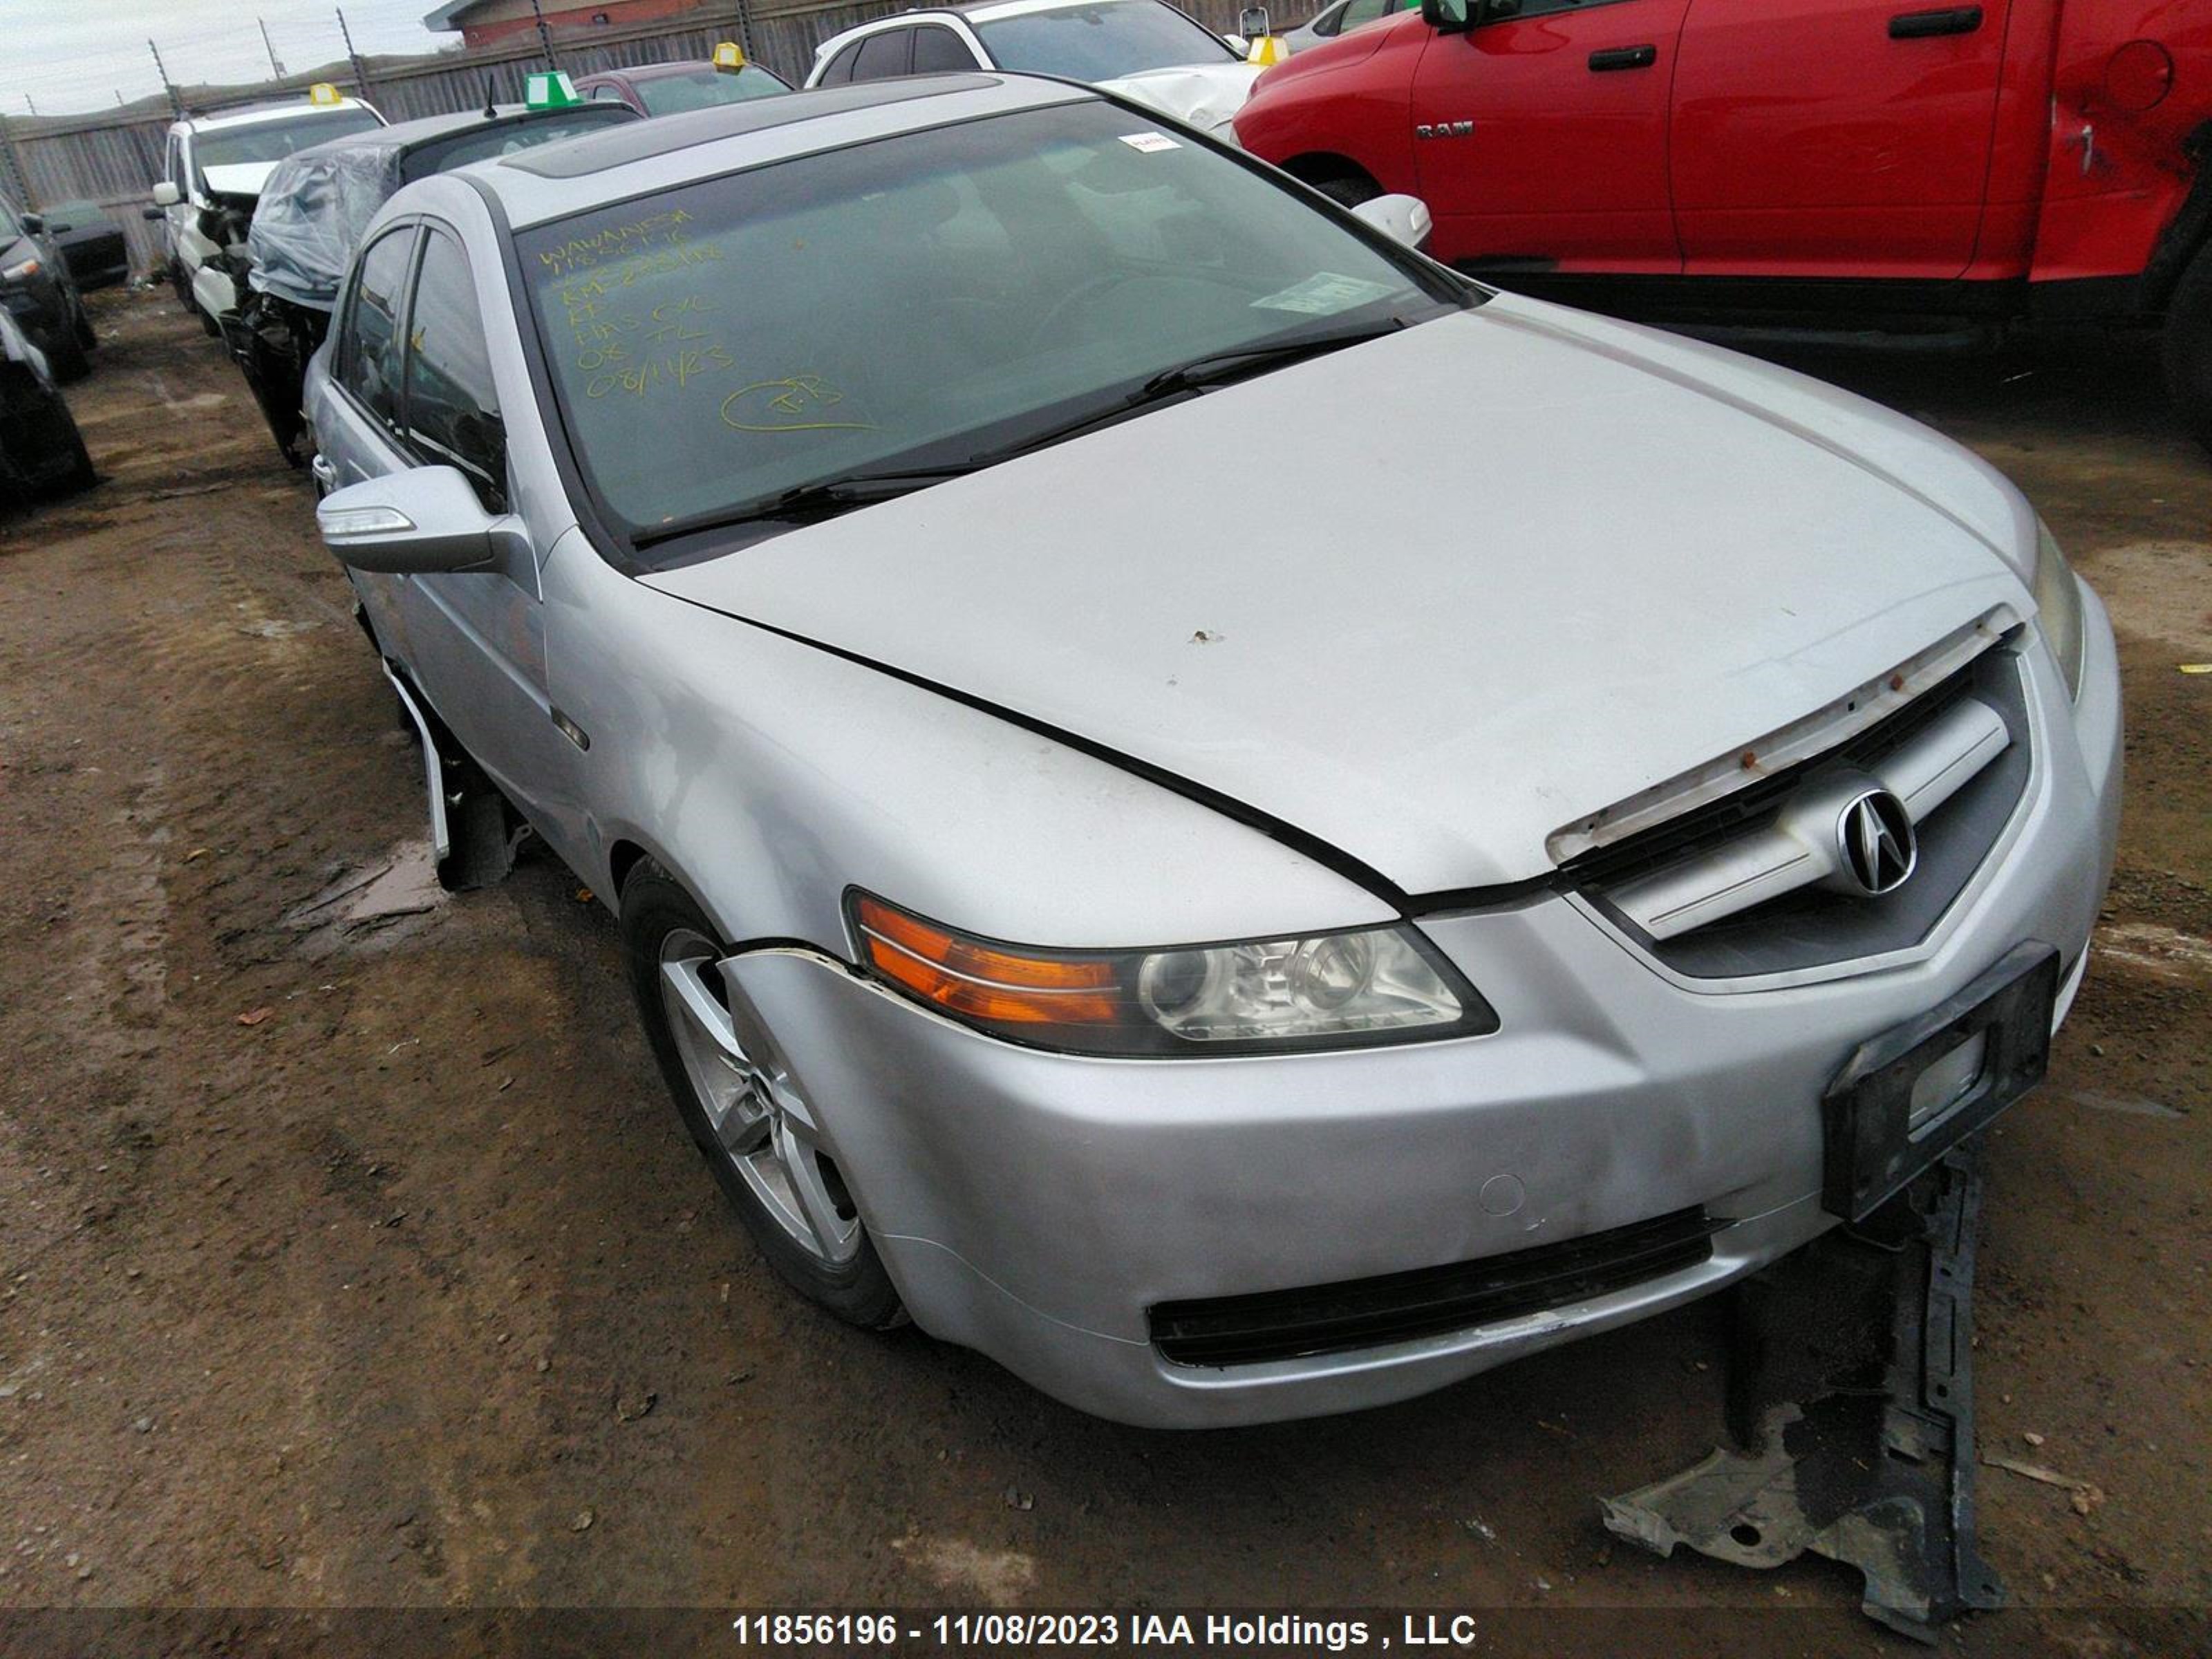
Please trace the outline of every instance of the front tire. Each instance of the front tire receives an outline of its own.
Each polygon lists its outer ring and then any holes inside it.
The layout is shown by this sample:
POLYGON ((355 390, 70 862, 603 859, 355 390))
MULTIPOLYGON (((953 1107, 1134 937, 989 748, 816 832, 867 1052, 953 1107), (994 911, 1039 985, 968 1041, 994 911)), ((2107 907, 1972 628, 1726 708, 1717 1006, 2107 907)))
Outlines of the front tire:
POLYGON ((1348 210, 1376 198, 1385 193, 1376 181, 1363 175, 1343 174, 1311 180, 1314 189, 1348 210))
POLYGON ((655 1059, 694 1139, 771 1268, 790 1285, 849 1323, 880 1329, 902 1322, 901 1304, 836 1165, 819 1143, 817 1115, 760 1017, 726 981, 714 965, 729 952, 702 909, 665 870, 647 859, 630 875, 621 890, 620 925, 629 977, 655 1059))
POLYGON ((90 374, 90 364, 86 349, 72 330, 65 338, 57 343, 46 354, 50 370, 57 385, 74 384, 90 374))
POLYGON ((2170 395, 2188 431, 2209 449, 2212 449, 2212 242, 2198 252, 2177 285, 2168 307, 2162 345, 2164 369, 2170 395))

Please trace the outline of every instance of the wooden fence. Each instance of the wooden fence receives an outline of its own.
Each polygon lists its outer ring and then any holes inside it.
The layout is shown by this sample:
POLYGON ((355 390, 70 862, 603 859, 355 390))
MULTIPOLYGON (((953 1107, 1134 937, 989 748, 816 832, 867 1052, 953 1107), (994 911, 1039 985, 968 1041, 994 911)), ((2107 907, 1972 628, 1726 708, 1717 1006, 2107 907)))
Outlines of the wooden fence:
MULTIPOLYGON (((160 176, 171 114, 166 108, 149 112, 143 106, 88 117, 0 119, 0 184, 32 210, 64 200, 92 199, 122 226, 137 276, 156 271, 165 257, 160 225, 143 219, 153 182, 160 176)), ((553 42, 560 66, 574 76, 654 62, 706 58, 718 40, 740 38, 750 56, 795 85, 804 81, 819 42, 850 26, 911 6, 911 0, 734 0, 672 27, 668 23, 557 33, 553 42)), ((365 96, 393 122, 479 107, 489 94, 501 101, 520 101, 524 76, 544 64, 535 35, 492 47, 421 57, 369 58, 358 78, 344 63, 246 88, 183 89, 186 107, 205 111, 303 95, 309 84, 324 79, 365 96)), ((1243 0, 1182 0, 1182 8, 1218 33, 1234 32, 1243 0)), ((1311 0, 1270 9, 1274 26, 1285 28, 1316 9, 1311 0)))

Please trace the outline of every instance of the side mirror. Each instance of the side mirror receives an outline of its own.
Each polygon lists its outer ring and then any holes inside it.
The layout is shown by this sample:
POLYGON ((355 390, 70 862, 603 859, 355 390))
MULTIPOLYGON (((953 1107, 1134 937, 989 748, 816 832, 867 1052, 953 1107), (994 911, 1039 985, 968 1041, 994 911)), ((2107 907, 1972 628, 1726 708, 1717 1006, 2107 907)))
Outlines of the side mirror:
POLYGON ((151 194, 153 203, 158 207, 166 208, 179 204, 182 198, 178 186, 173 181, 164 179, 153 185, 151 194))
POLYGON ((1264 5, 1246 6, 1240 13, 1237 32, 1249 40, 1273 34, 1268 11, 1264 5))
POLYGON ((411 575, 490 567, 524 538, 519 520, 512 516, 495 517, 486 511, 463 472, 447 465, 410 469, 337 489, 320 500, 316 507, 318 529, 326 547, 343 565, 367 571, 411 575))
POLYGON ((1418 251, 1426 243, 1434 228, 1431 210, 1420 198, 1395 192, 1375 198, 1352 207, 1351 211, 1362 221, 1398 241, 1418 251))
POLYGON ((44 234, 46 228, 46 222, 42 215, 32 212, 27 212, 19 215, 19 222, 25 231, 33 236, 44 234))
POLYGON ((1473 14, 1478 0, 1421 0, 1421 14, 1425 22, 1440 33, 1464 32, 1472 28, 1475 20, 1473 14))

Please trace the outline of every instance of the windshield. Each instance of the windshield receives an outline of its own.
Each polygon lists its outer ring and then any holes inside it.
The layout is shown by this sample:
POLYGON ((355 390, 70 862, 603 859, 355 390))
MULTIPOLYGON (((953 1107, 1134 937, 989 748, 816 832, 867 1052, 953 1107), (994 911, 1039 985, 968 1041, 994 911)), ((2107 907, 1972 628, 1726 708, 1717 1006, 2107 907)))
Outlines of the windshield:
POLYGON ((680 75, 665 75, 639 78, 632 82, 647 115, 659 116, 781 94, 790 89, 775 76, 750 64, 733 73, 717 70, 709 66, 680 75))
MULTIPOLYGON (((1107 415, 1164 369, 1311 331, 1425 319, 1468 302, 1450 276, 1374 246, 1253 168, 1101 101, 1087 100, 941 128, 793 160, 629 201, 526 233, 518 240, 543 345, 573 451, 612 528, 633 538, 674 521, 745 511, 798 487, 886 466, 953 465, 1038 438, 1088 413, 1107 415)), ((672 559, 700 552, 670 544, 672 559)))
POLYGON ((1060 4, 972 23, 995 65, 1006 70, 1054 75, 1093 83, 1166 67, 1237 59, 1226 43, 1180 12, 1158 0, 1098 0, 1098 3, 1060 4))
POLYGON ((192 142, 194 163, 203 174, 210 167, 275 162, 311 146, 377 128, 382 125, 374 112, 364 107, 346 107, 326 113, 318 112, 195 135, 192 142))
POLYGON ((635 112, 621 104, 600 104, 533 114, 427 143, 406 155, 400 169, 404 182, 574 137, 636 118, 635 112))

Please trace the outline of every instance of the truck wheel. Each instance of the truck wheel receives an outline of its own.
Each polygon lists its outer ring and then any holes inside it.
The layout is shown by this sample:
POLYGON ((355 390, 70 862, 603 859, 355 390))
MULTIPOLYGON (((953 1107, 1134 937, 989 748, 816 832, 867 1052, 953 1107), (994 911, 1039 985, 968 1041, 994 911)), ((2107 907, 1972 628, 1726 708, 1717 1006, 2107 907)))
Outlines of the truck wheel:
POLYGON ((2170 395, 2187 429, 2208 448, 2212 448, 2212 243, 2198 252, 2175 289, 2168 306, 2163 343, 2164 368, 2170 395))
POLYGON ((1337 176, 1314 181, 1314 188, 1344 207, 1352 208, 1377 198, 1383 193, 1378 184, 1364 176, 1337 176))
POLYGON ((814 1107, 798 1089, 764 1024, 726 984, 714 964, 727 952, 702 910, 667 872, 649 859, 641 860, 621 889, 620 929, 631 984, 652 1049, 690 1133, 770 1267, 795 1289, 850 1324, 883 1329, 904 1322, 901 1302, 835 1163, 818 1144, 814 1107))

